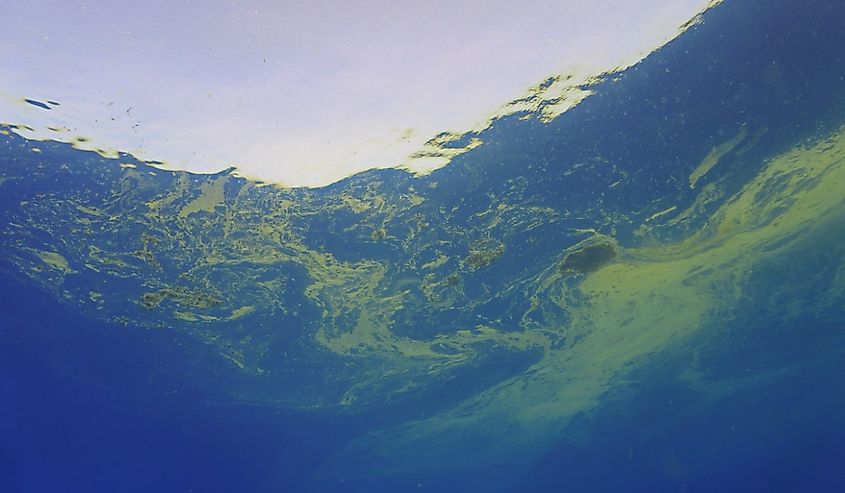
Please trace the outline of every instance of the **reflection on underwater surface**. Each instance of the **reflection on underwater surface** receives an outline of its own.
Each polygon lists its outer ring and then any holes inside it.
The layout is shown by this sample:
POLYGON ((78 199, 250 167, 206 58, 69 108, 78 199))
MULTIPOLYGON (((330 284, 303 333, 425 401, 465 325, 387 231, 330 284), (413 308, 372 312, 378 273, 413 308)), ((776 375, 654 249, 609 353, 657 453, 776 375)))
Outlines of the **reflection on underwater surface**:
MULTIPOLYGON (((4 392, 20 403, 4 420, 14 443, 62 462, 69 460, 33 424, 61 414, 50 407, 64 402, 79 434, 53 429, 76 452, 93 436, 93 455, 69 461, 88 473, 111 447, 145 458, 136 469, 131 459, 108 458, 114 474, 73 477, 72 484, 97 486, 165 471, 179 479, 145 479, 146 488, 282 490, 479 490, 667 491, 834 490, 842 487, 841 423, 845 308, 845 247, 841 233, 845 212, 845 65, 835 61, 845 33, 841 6, 819 0, 797 7, 786 2, 729 2, 710 12, 706 21, 558 118, 545 123, 530 113, 501 118, 478 137, 484 142, 429 176, 415 177, 400 171, 372 171, 319 190, 268 187, 226 172, 207 177, 155 169, 126 155, 111 160, 58 143, 23 140, 8 126, 2 131, 2 282, 13 295, 3 304, 0 344, 12 358, 4 363, 4 392), (116 432, 117 440, 83 417, 88 404, 116 432), (198 479, 206 463, 224 470, 198 479), (182 446, 167 451, 171 432, 182 446)), ((30 481, 51 489, 30 460, 5 449, 2 457, 22 471, 9 480, 16 489, 30 481)))

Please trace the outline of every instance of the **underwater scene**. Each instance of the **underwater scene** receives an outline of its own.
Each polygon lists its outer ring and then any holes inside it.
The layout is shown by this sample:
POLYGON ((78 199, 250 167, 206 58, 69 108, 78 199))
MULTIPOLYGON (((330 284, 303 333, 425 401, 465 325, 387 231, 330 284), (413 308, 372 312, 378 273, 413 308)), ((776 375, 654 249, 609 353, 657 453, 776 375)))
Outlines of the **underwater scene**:
MULTIPOLYGON (((713 3, 674 38, 631 66, 592 78, 549 96, 567 75, 547 78, 482 128, 433 137, 422 154, 448 158, 448 164, 423 173, 395 168, 367 170, 324 186, 286 186, 243 175, 234 167, 213 174, 174 170, 127 153, 96 152, 77 142, 30 136, 30 126, 0 117, 0 235, 0 491, 498 492, 845 492, 845 109, 845 3, 833 0, 727 0, 713 3)), ((52 111, 64 102, 26 99, 33 111, 52 111)))

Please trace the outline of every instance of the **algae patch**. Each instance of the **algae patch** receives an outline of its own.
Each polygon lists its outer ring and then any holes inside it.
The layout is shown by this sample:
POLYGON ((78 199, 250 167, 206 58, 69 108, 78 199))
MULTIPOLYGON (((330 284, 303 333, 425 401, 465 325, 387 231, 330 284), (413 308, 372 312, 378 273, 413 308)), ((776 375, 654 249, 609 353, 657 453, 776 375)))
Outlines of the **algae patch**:
POLYGON ((463 262, 466 267, 471 271, 479 270, 488 266, 495 262, 505 252, 505 246, 500 242, 489 240, 474 243, 471 247, 468 255, 463 262))
POLYGON ((219 205, 225 202, 225 186, 229 179, 229 175, 225 175, 210 182, 204 183, 200 186, 201 191, 200 195, 196 199, 184 206, 178 216, 184 218, 193 213, 202 211, 211 212, 219 205))
POLYGON ((747 130, 744 125, 739 131, 736 136, 712 148, 702 161, 691 174, 689 178, 689 188, 694 189, 697 182, 715 166, 727 154, 737 147, 747 136, 747 130))
POLYGON ((257 308, 253 305, 249 305, 247 306, 243 306, 232 311, 231 315, 229 316, 229 320, 233 320, 247 315, 254 312, 257 308))
POLYGON ((199 309, 207 309, 219 305, 222 301, 219 296, 211 293, 179 287, 169 287, 157 291, 144 293, 141 299, 141 304, 148 309, 153 309, 158 307, 163 301, 168 300, 182 306, 187 306, 199 309))
POLYGON ((619 252, 618 244, 611 238, 602 235, 598 235, 578 243, 565 251, 562 259, 559 264, 559 270, 565 274, 587 274, 598 270, 616 258, 619 252))
POLYGON ((69 263, 65 257, 58 253, 49 251, 37 251, 36 254, 40 260, 49 266, 66 274, 73 273, 75 272, 72 268, 71 270, 69 263))

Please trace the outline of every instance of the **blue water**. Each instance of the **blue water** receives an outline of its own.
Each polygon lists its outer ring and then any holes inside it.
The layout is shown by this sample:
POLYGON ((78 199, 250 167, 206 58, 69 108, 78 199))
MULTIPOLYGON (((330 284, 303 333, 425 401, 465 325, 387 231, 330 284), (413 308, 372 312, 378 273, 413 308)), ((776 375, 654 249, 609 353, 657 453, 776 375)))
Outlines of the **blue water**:
MULTIPOLYGON (((810 492, 845 491, 845 392, 845 311, 837 273, 845 266, 845 238, 837 225, 800 230, 815 242, 759 261, 743 281, 743 293, 725 320, 712 319, 683 342, 637 359, 599 399, 599 404, 547 428, 548 440, 516 445, 521 430, 505 420, 487 436, 497 452, 488 455, 476 432, 431 435, 390 464, 391 449, 371 436, 405 426, 448 413, 494 384, 532 371, 543 351, 509 351, 494 344, 479 347, 478 362, 427 382, 410 363, 406 380, 422 383, 418 394, 394 393, 406 377, 378 378, 359 408, 323 406, 355 372, 381 371, 381 361, 339 361, 323 350, 273 362, 278 376, 262 380, 244 376, 188 331, 149 329, 156 315, 125 301, 126 325, 79 308, 22 271, 12 222, 23 222, 21 199, 90 187, 89 196, 104 203, 118 169, 66 178, 0 183, 0 211, 6 236, 0 247, 0 492, 83 491, 335 491, 810 492), (284 398, 321 405, 282 405, 284 398), (468 458, 465 466, 452 470, 450 463, 468 458)), ((702 156, 743 129, 764 130, 753 147, 729 157, 701 181, 717 183, 726 198, 738 193, 772 158, 802 144, 809 145, 845 125, 845 5, 832 0, 788 1, 728 1, 708 12, 704 21, 614 81, 597 84, 594 96, 552 123, 504 117, 482 134, 485 144, 424 179, 438 182, 435 192, 416 187, 431 205, 432 240, 443 240, 442 252, 454 256, 468 247, 447 235, 465 229, 473 242, 477 214, 499 193, 526 204, 580 212, 578 217, 529 229, 493 231, 509 246, 494 270, 463 273, 466 298, 444 308, 409 307, 394 332, 404 337, 424 339, 482 320, 516 324, 528 300, 499 295, 543 259, 552 258, 548 245, 572 245, 571 228, 604 227, 614 217, 613 233, 622 245, 637 243, 636 226, 666 203, 688 208, 696 198, 684 181, 702 156), (597 156, 617 165, 570 172, 572 162, 597 156), (609 187, 621 172, 632 185, 621 192, 609 187), (433 215, 448 206, 456 211, 447 217, 433 215), (511 193, 519 179, 525 188, 511 193)), ((334 216, 318 209, 293 223, 308 248, 330 250, 343 263, 376 258, 400 264, 407 252, 396 244, 350 235, 356 216, 334 216)), ((115 165, 62 144, 43 143, 43 159, 21 150, 29 143, 14 134, 2 137, 0 171, 17 170, 26 160, 45 159, 48 167, 66 161, 81 169, 115 165)), ((300 312, 274 316, 292 327, 271 342, 272 355, 305 346, 321 310, 300 296, 300 312)), ((313 193, 322 201, 372 182, 395 190, 417 183, 400 171, 373 171, 313 193)), ((394 287, 422 300, 415 273, 408 269, 391 278, 394 287)), ((285 264, 291 293, 308 285, 305 268, 285 264)), ((653 241, 678 241, 700 224, 655 231, 653 241)), ((67 284, 87 291, 101 281, 92 273, 67 284)), ((388 228, 388 238, 417 220, 410 212, 388 228)), ((568 314, 549 311, 539 323, 567 323, 568 314)), ((165 272, 179 274, 179 259, 162 259, 165 272)), ((53 233, 33 228, 26 238, 47 241, 53 233)), ((196 237, 218 234, 197 226, 196 237)), ((132 287, 114 284, 123 297, 132 287)), ((50 225, 50 210, 38 210, 50 225)), ((163 172, 158 187, 170 186, 163 172)))
MULTIPOLYGON (((314 489, 313 471, 354 432, 344 420, 333 417, 313 418, 270 410, 198 407, 190 397, 176 395, 165 401, 153 390, 156 401, 143 403, 142 386, 167 386, 150 381, 150 375, 127 373, 134 368, 104 356, 115 349, 108 343, 98 349, 90 340, 44 350, 51 343, 28 336, 26 342, 3 339, 0 389, 4 398, 0 423, 3 491, 298 491, 314 489), (76 352, 82 368, 116 384, 136 383, 135 392, 104 391, 105 384, 65 377, 49 360, 59 351, 76 352)), ((621 409, 611 406, 590 425, 594 429, 590 443, 557 448, 506 484, 482 485, 486 491, 781 491, 788 492, 841 491, 845 486, 845 429, 842 425, 845 342, 838 336, 838 350, 819 356, 817 341, 769 341, 780 332, 816 332, 816 339, 844 327, 816 327, 809 322, 805 327, 757 328, 757 336, 718 363, 756 369, 775 364, 760 355, 760 345, 774 352, 768 359, 783 357, 784 346, 791 348, 787 358, 796 368, 777 388, 755 389, 753 393, 730 396, 703 409, 694 409, 697 397, 665 380, 683 361, 661 361, 652 373, 636 377, 646 383, 633 404, 627 402, 621 409)), ((23 291, 16 284, 3 299, 3 327, 24 331, 54 326, 79 334, 91 329, 90 323, 56 306, 30 305, 39 293, 23 291)), ((428 491, 458 491, 460 479, 438 480, 419 479, 428 491)), ((362 491, 394 491, 394 484, 363 486, 362 491)), ((339 491, 355 490, 342 484, 317 488, 339 491)), ((397 481, 400 489, 412 487, 412 481, 397 481)))

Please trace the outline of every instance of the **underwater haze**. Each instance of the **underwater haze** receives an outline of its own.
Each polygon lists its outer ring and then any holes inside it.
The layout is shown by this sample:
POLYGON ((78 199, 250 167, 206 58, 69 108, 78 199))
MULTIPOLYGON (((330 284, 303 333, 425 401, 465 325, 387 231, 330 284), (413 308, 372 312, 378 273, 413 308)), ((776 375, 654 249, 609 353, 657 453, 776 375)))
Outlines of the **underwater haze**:
MULTIPOLYGON (((550 99, 498 117, 484 128, 440 139, 441 149, 460 148, 447 165, 423 175, 397 169, 368 170, 321 188, 291 188, 244 177, 231 168, 213 175, 167 170, 129 154, 103 155, 63 142, 31 139, 19 121, 0 125, 0 491, 491 492, 845 492, 845 62, 845 3, 833 0, 727 0, 716 4, 682 34, 635 65, 578 85, 582 98, 563 113, 549 116, 550 99)), ((30 100, 46 112, 58 102, 30 100)))

